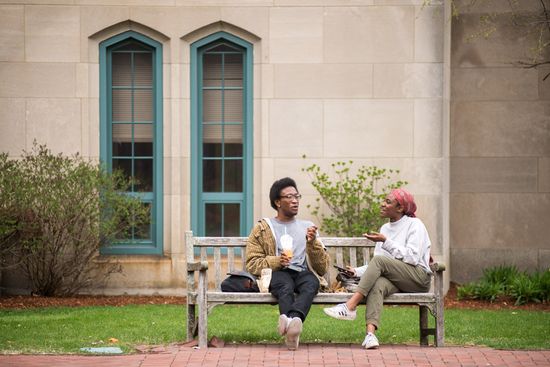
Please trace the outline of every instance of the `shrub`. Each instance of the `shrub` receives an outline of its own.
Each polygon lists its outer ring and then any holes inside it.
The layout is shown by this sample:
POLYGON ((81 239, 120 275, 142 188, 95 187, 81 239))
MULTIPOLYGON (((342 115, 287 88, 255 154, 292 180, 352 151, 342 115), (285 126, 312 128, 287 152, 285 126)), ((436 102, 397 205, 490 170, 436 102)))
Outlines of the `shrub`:
POLYGON ((503 265, 485 269, 483 272, 483 277, 477 282, 468 283, 458 287, 457 292, 458 299, 477 299, 493 301, 502 296, 506 297, 510 297, 514 300, 516 305, 524 304, 530 302, 546 302, 550 300, 550 269, 542 272, 536 272, 530 275, 524 272, 519 272, 515 266, 503 265))
POLYGON ((315 205, 307 205, 313 215, 319 219, 325 234, 337 236, 359 236, 368 231, 378 231, 384 220, 379 214, 379 205, 391 189, 401 187, 406 181, 392 181, 392 174, 398 174, 399 170, 385 169, 372 166, 367 167, 361 166, 354 177, 351 173, 352 161, 344 162, 340 161, 332 164, 330 174, 323 171, 315 163, 301 170, 309 174, 312 179, 312 184, 320 195, 315 205), (321 199, 329 208, 330 214, 321 213, 321 199))
POLYGON ((34 293, 46 296, 61 296, 72 295, 91 283, 100 281, 119 268, 115 263, 103 270, 99 279, 95 277, 99 267, 92 261, 99 253, 100 246, 124 235, 129 228, 141 225, 149 220, 147 209, 138 200, 120 194, 129 184, 120 173, 108 174, 99 165, 85 160, 78 155, 71 157, 53 154, 44 146, 40 146, 35 142, 31 152, 24 152, 20 160, 8 160, 4 154, 0 162, 9 169, 9 176, 2 174, 0 192, 3 199, 0 203, 0 225, 2 237, 2 249, 4 253, 9 252, 10 265, 18 264, 29 280, 34 293))
POLYGON ((8 155, 4 153, 0 153, 0 270, 3 269, 16 266, 18 264, 14 261, 19 253, 19 241, 21 240, 23 227, 20 216, 13 215, 18 212, 20 207, 16 193, 24 183, 20 182, 21 177, 17 173, 17 162, 8 159, 8 155))
POLYGON ((513 281, 520 273, 515 265, 502 265, 498 266, 492 267, 483 270, 483 280, 487 282, 487 283, 500 285, 503 291, 507 291, 513 281))
POLYGON ((458 288, 457 293, 458 299, 473 299, 486 300, 492 302, 496 300, 499 296, 503 294, 503 289, 501 284, 492 283, 485 280, 482 281, 470 283, 467 284, 458 288))

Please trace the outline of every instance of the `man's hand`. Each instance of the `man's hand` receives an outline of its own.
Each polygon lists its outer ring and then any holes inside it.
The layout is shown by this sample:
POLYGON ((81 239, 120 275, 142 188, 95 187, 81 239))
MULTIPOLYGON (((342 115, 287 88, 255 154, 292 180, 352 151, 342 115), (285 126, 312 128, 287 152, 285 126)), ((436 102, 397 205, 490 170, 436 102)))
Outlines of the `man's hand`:
POLYGON ((291 257, 288 257, 285 253, 281 253, 280 260, 280 265, 283 267, 288 267, 290 263, 291 259, 291 257))
POLYGON ((316 239, 317 231, 318 227, 314 225, 307 228, 306 237, 306 241, 308 242, 313 241, 316 239))
POLYGON ((364 233, 363 236, 370 240, 374 242, 384 242, 386 241, 386 237, 384 235, 377 232, 376 232, 369 233, 364 233))

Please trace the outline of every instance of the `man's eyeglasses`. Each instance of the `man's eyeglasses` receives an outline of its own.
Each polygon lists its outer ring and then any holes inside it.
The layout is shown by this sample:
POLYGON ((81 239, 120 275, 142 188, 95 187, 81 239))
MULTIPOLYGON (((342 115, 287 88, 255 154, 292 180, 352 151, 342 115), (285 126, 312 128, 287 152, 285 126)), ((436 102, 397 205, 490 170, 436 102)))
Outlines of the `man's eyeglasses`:
POLYGON ((290 200, 294 199, 299 200, 303 197, 302 196, 301 194, 288 194, 280 197, 286 199, 290 200))

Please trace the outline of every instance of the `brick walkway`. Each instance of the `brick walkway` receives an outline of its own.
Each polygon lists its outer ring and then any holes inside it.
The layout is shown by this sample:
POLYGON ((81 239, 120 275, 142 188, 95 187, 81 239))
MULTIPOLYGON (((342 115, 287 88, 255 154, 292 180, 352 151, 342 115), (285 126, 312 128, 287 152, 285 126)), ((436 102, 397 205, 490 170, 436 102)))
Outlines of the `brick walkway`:
POLYGON ((448 367, 493 366, 505 367, 512 366, 550 366, 550 350, 542 351, 512 351, 473 347, 448 347, 442 348, 390 345, 383 345, 377 350, 364 350, 358 345, 311 344, 300 346, 299 350, 292 352, 279 345, 227 345, 222 348, 210 348, 206 350, 200 350, 187 347, 169 347, 158 353, 151 353, 116 356, 100 356, 4 355, 0 356, 0 366, 35 367, 43 366, 54 367, 76 366, 129 367, 162 367, 175 366, 198 367, 239 367, 243 366, 266 367, 296 367, 319 366, 335 367, 372 366, 422 366, 431 367, 444 366, 448 367))

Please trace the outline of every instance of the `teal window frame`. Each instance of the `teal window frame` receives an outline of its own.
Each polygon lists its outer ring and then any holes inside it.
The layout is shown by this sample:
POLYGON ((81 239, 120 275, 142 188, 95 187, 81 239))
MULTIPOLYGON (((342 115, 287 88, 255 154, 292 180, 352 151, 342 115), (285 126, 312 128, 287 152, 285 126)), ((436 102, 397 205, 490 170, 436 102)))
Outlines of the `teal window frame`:
POLYGON ((206 204, 241 204, 239 236, 248 235, 253 223, 253 94, 253 45, 247 41, 226 32, 221 31, 208 36, 191 44, 190 64, 191 98, 191 225, 192 231, 198 235, 205 235, 204 214, 206 204), (204 47, 219 42, 226 42, 234 45, 244 50, 243 71, 243 165, 243 193, 202 193, 202 163, 203 157, 201 112, 202 108, 202 62, 201 53, 204 47))
POLYGON ((99 47, 100 107, 100 160, 111 173, 113 165, 112 142, 112 90, 111 50, 118 45, 131 41, 135 41, 150 49, 153 54, 152 64, 153 78, 152 88, 153 98, 153 192, 137 192, 130 194, 137 196, 144 202, 152 204, 151 218, 150 239, 119 241, 114 242, 101 248, 100 253, 106 255, 163 255, 163 203, 162 199, 163 177, 163 167, 162 163, 163 153, 162 135, 163 107, 162 83, 163 79, 162 72, 163 65, 162 60, 162 44, 144 35, 134 31, 128 31, 112 37, 100 43, 99 47))

